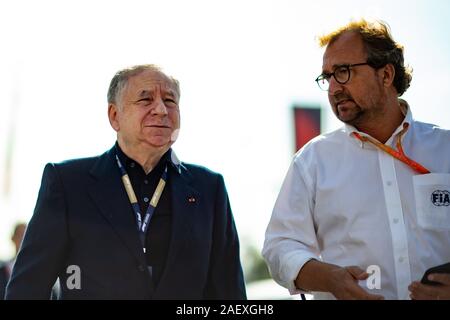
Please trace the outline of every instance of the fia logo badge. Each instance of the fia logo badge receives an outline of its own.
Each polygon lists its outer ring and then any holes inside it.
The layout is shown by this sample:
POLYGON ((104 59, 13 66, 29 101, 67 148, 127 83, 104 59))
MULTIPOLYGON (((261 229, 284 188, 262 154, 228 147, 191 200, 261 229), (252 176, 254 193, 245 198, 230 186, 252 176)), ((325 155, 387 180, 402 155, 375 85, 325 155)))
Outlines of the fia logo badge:
POLYGON ((431 198, 431 200, 434 205, 437 206, 449 206, 450 204, 450 192, 446 190, 436 190, 432 193, 431 198))

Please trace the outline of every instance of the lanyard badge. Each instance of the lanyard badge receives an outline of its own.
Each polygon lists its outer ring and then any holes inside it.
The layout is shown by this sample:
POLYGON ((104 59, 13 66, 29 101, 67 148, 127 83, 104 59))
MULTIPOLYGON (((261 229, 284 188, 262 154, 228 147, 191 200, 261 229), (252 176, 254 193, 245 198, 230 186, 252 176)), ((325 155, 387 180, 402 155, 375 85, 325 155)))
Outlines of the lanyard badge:
POLYGON ((124 186, 130 202, 135 213, 140 239, 142 244, 144 253, 146 253, 145 240, 145 236, 148 229, 149 224, 154 213, 166 184, 167 178, 167 165, 166 165, 158 184, 154 192, 148 207, 143 221, 141 217, 140 208, 138 204, 137 198, 128 175, 119 158, 116 153, 116 160, 122 176, 122 181, 124 186))
POLYGON ((403 150, 401 142, 401 138, 407 130, 410 124, 404 122, 402 131, 398 135, 396 144, 397 150, 394 149, 384 144, 369 136, 361 136, 359 133, 355 132, 352 133, 354 137, 363 142, 370 142, 378 148, 387 153, 393 157, 403 162, 414 170, 421 174, 427 174, 431 172, 419 163, 407 157, 403 150))

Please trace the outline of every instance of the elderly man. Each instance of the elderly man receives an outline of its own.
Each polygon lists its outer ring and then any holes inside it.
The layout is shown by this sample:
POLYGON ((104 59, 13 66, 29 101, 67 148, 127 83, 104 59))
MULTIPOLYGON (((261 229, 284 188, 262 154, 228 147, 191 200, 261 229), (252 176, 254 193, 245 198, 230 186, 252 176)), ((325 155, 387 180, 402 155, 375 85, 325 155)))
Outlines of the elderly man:
POLYGON ((113 148, 98 157, 72 160, 46 166, 34 214, 31 220, 6 293, 6 299, 47 299, 55 280, 59 277, 62 299, 245 299, 246 295, 239 255, 239 242, 226 190, 222 176, 203 167, 180 162, 171 148, 177 137, 180 125, 179 101, 180 93, 178 81, 164 73, 155 65, 140 65, 119 71, 112 79, 108 94, 108 113, 111 126, 117 133, 117 141, 113 148))
POLYGON ((326 90, 333 112, 345 124, 342 128, 314 139, 297 153, 289 170, 274 208, 272 217, 266 232, 263 254, 276 281, 294 293, 311 292, 318 299, 439 299, 450 298, 450 274, 435 274, 434 279, 439 285, 433 286, 419 283, 425 271, 431 267, 450 261, 450 205, 448 197, 450 189, 450 131, 414 120, 409 105, 399 98, 409 86, 412 73, 404 66, 403 47, 393 40, 387 26, 380 22, 372 23, 362 20, 351 23, 320 39, 326 48, 323 58, 322 74, 316 79, 321 89, 326 90))

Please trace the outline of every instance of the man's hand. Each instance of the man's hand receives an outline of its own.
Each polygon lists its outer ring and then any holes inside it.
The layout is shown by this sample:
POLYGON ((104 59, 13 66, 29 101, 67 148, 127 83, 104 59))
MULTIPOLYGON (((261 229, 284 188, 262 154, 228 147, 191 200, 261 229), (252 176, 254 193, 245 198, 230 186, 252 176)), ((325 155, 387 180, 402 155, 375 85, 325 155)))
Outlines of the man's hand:
POLYGON ((410 294, 411 299, 416 300, 450 300, 450 274, 439 273, 435 273, 428 276, 428 280, 438 282, 440 285, 429 285, 423 284, 419 281, 415 281, 410 284, 408 288, 411 293, 410 294))
POLYGON ((384 299, 383 296, 379 295, 370 294, 359 286, 358 283, 359 280, 365 280, 368 278, 369 274, 363 270, 356 266, 350 266, 346 267, 340 268, 332 271, 330 275, 333 280, 331 293, 339 300, 380 300, 384 299))
POLYGON ((367 279, 369 275, 368 273, 356 266, 341 267, 334 265, 317 261, 318 260, 309 260, 303 267, 299 273, 295 282, 297 287, 304 290, 328 292, 332 293, 337 299, 356 300, 354 299, 375 300, 380 300, 385 298, 380 295, 370 294, 358 285, 358 281, 367 279))

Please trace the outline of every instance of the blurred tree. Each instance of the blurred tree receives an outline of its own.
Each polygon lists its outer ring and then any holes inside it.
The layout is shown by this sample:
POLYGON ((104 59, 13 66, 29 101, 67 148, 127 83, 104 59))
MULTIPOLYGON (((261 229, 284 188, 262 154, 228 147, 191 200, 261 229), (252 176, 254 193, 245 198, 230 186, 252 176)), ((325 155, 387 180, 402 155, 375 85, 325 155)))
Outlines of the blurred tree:
POLYGON ((254 281, 262 280, 271 278, 271 277, 266 264, 263 258, 260 253, 260 250, 253 245, 247 245, 243 251, 243 269, 246 283, 250 283, 254 281))

